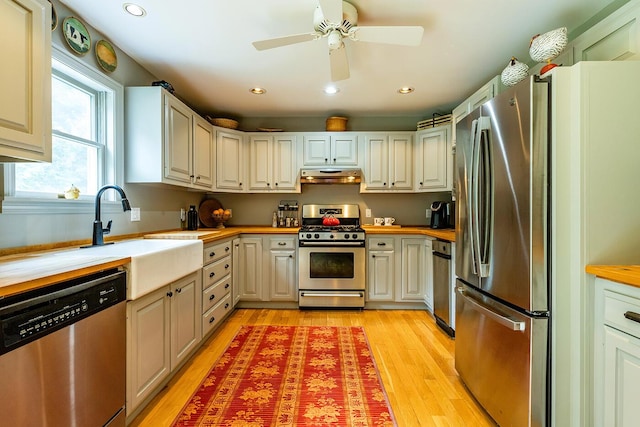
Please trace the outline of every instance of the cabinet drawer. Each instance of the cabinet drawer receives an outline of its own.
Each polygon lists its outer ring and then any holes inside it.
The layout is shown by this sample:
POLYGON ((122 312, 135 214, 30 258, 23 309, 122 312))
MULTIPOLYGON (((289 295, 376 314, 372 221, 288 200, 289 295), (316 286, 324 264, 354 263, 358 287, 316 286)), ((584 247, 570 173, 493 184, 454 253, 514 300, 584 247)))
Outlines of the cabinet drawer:
POLYGON ((232 284, 231 283, 231 277, 229 274, 225 279, 221 280, 217 283, 207 288, 203 291, 202 306, 202 312, 205 313, 212 307, 218 303, 222 298, 230 292, 232 284))
POLYGON ((202 320, 202 332, 204 337, 218 325, 233 308, 231 298, 231 294, 227 294, 225 298, 203 315, 202 320))
POLYGON ((367 238, 367 246, 369 250, 394 250, 394 238, 367 238))
POLYGON ((232 269, 231 266, 231 256, 226 257, 219 260, 203 267, 203 276, 202 285, 204 289, 217 282, 230 273, 232 269))
POLYGON ((218 260, 223 257, 231 254, 231 241, 222 243, 206 246, 203 251, 203 264, 205 265, 218 260))
POLYGON ((632 320, 625 317, 625 313, 631 316, 634 316, 640 320, 640 300, 636 298, 610 291, 605 289, 604 294, 604 322, 608 325, 639 338, 640 338, 640 322, 632 320))
POLYGON ((270 241, 270 249, 294 249, 295 247, 295 238, 293 237, 286 237, 282 238, 271 238, 270 241))

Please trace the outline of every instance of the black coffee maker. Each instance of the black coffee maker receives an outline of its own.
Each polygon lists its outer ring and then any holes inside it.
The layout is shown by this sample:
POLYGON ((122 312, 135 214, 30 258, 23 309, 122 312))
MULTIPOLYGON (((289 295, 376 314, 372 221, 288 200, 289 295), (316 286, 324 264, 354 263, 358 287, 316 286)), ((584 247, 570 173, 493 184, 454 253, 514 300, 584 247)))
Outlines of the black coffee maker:
POLYGON ((434 229, 439 229, 450 228, 452 225, 452 203, 443 201, 434 201, 431 206, 431 214, 430 227, 434 229))

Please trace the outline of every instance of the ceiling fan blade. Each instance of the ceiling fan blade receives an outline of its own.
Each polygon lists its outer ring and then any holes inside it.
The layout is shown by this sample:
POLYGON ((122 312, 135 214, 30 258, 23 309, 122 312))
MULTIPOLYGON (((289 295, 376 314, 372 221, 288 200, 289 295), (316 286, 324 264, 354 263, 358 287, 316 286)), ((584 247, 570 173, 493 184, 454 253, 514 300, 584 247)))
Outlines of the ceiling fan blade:
POLYGON ((359 41, 380 43, 413 46, 421 45, 424 28, 420 26, 365 26, 363 27, 355 27, 349 32, 349 36, 352 40, 359 41))
POLYGON ((314 40, 320 38, 322 34, 314 33, 302 33, 304 34, 299 34, 264 40, 260 41, 256 41, 252 43, 256 49, 260 51, 289 45, 314 40))
POLYGON ((348 61, 345 47, 343 46, 337 49, 333 49, 329 51, 330 62, 331 72, 331 77, 332 81, 336 81, 348 79, 350 75, 348 61))
POLYGON ((319 0, 319 5, 322 11, 324 18, 331 23, 336 24, 341 24, 343 20, 342 0, 319 0))

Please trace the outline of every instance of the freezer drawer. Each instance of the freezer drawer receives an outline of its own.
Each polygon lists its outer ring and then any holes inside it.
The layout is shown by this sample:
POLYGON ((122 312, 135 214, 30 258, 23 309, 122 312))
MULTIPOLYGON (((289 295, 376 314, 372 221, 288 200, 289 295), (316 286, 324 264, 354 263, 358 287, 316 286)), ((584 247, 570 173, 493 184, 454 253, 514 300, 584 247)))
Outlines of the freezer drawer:
POLYGON ((466 386, 497 423, 504 426, 547 426, 548 364, 547 356, 548 344, 548 317, 529 317, 506 306, 476 291, 458 280, 456 300, 456 336, 455 367, 466 386))

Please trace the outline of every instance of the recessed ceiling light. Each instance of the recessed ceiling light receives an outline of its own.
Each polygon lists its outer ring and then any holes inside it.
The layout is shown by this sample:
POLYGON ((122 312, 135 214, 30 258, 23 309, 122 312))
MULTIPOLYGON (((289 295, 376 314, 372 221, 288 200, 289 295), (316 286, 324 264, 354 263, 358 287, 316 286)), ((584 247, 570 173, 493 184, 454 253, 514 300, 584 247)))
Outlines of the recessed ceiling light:
POLYGON ((259 87, 253 87, 255 88, 251 88, 250 91, 251 93, 259 95, 265 94, 267 92, 266 89, 259 87))
POLYGON ((332 95, 337 93, 340 91, 339 88, 338 88, 334 86, 329 86, 324 89, 325 94, 332 95))
POLYGON ((412 87, 402 87, 397 91, 401 94, 407 94, 412 93, 415 89, 412 87))
POLYGON ((132 15, 137 17, 141 17, 146 15, 146 11, 140 6, 132 3, 124 3, 123 6, 124 10, 128 13, 132 15))

